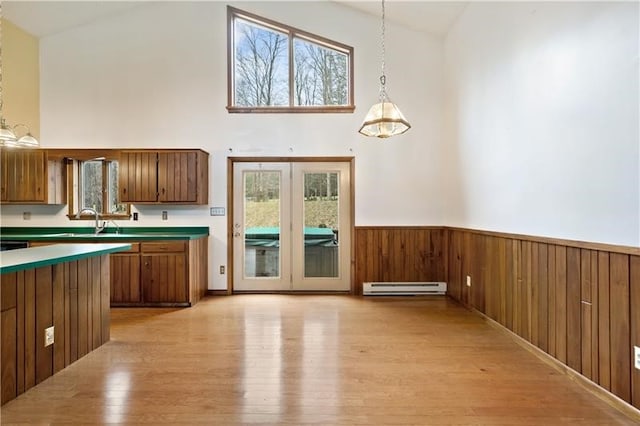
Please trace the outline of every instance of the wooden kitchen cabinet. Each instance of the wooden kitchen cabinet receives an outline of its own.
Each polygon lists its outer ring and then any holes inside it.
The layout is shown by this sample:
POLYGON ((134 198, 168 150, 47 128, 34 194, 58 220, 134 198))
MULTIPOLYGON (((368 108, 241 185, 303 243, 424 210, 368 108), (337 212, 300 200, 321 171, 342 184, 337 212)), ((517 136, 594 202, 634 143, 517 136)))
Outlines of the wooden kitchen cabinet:
POLYGON ((112 303, 140 303, 142 300, 142 293, 140 273, 141 273, 140 250, 140 243, 131 243, 132 248, 125 252, 111 254, 110 265, 111 285, 110 283, 111 292, 110 299, 112 303))
POLYGON ((201 150, 131 151, 125 151, 120 152, 119 171, 119 183, 121 202, 142 203, 208 204, 208 154, 201 150))
MULTIPOLYGON (((118 307, 145 306, 192 306, 205 296, 208 285, 208 237, 189 240, 147 241, 123 241, 131 244, 132 248, 127 251, 110 254, 110 298, 111 306, 118 307)), ((30 241, 30 247, 35 247, 52 244, 69 243, 68 241, 30 241)), ((91 243, 90 240, 82 243, 91 243)))
POLYGON ((157 202, 157 152, 127 151, 122 151, 120 155, 118 176, 119 174, 119 180, 120 202, 157 202))
POLYGON ((182 242, 151 242, 142 244, 142 280, 144 301, 150 303, 188 303, 187 260, 186 244, 182 242))
POLYGON ((46 150, 17 148, 2 148, 0 152, 0 168, 1 172, 0 191, 0 199, 3 203, 26 204, 63 204, 65 200, 65 184, 63 176, 63 166, 62 161, 49 160, 46 150))

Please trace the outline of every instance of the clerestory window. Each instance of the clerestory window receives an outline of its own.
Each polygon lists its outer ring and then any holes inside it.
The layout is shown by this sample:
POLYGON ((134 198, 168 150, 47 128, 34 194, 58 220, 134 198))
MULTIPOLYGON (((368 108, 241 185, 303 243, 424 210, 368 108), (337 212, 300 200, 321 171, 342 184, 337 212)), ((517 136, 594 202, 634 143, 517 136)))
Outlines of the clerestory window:
POLYGON ((353 112, 353 48, 346 45, 251 14, 228 6, 228 112, 353 112))

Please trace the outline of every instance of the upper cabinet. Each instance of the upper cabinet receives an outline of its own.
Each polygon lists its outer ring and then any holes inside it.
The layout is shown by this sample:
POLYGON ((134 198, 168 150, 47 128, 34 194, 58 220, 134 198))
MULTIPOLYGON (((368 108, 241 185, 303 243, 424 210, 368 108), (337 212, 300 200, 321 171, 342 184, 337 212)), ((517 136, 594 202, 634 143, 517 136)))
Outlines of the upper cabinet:
POLYGON ((25 204, 63 204, 65 200, 65 182, 63 176, 63 165, 61 160, 49 160, 46 150, 30 149, 22 149, 2 148, 0 152, 0 201, 4 203, 25 204))
POLYGON ((121 202, 140 203, 208 204, 208 153, 201 150, 172 150, 160 151, 138 150, 124 150, 120 152, 119 171, 119 186, 121 202))

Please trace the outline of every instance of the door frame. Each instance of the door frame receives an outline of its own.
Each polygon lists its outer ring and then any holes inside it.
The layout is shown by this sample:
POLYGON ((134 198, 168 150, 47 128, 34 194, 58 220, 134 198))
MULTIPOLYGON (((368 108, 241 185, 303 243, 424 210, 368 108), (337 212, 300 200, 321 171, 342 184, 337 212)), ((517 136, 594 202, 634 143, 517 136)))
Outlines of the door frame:
MULTIPOLYGON (((350 288, 349 294, 355 294, 355 223, 355 157, 351 156, 347 157, 339 157, 227 157, 227 272, 227 286, 226 295, 233 295, 234 260, 233 239, 234 199, 234 176, 233 169, 235 163, 274 163, 311 162, 333 162, 348 163, 349 167, 350 189, 349 199, 351 204, 350 213, 350 258, 349 266, 350 288)), ((309 291, 304 294, 323 293, 335 294, 337 292, 328 292, 309 291)), ((295 293, 299 294, 301 292, 278 292, 281 293, 295 293)))

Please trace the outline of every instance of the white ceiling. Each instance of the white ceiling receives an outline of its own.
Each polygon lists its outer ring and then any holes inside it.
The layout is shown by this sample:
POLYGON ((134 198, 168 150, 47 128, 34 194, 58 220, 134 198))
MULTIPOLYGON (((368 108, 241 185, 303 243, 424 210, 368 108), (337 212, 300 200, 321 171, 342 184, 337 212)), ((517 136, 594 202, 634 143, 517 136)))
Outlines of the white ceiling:
MULTIPOLYGON (((26 31, 36 36, 41 37, 64 31, 71 28, 87 24, 149 3, 149 1, 116 1, 112 0, 92 1, 40 1, 4 0, 1 5, 3 16, 26 31)), ((403 25, 411 29, 439 36, 444 36, 458 16, 462 13, 468 2, 424 1, 386 0, 386 21, 403 25)), ((377 17, 381 17, 381 2, 377 1, 345 0, 329 0, 334 2, 363 12, 377 17)))
POLYGON ((149 2, 126 2, 106 0, 100 1, 36 1, 2 0, 2 16, 29 33, 38 37, 42 37, 60 32, 79 26, 91 23, 142 5, 149 2))
MULTIPOLYGON (((445 35, 467 5, 469 1, 436 1, 414 0, 385 0, 385 20, 402 25, 413 30, 427 33, 441 37, 445 35)), ((381 18, 381 1, 347 0, 331 0, 333 1, 369 14, 381 18)))

